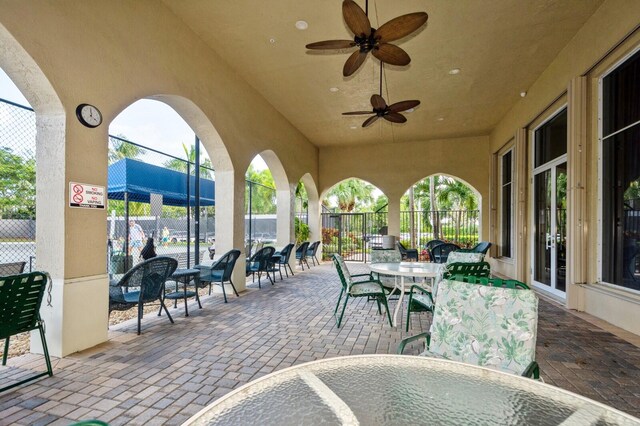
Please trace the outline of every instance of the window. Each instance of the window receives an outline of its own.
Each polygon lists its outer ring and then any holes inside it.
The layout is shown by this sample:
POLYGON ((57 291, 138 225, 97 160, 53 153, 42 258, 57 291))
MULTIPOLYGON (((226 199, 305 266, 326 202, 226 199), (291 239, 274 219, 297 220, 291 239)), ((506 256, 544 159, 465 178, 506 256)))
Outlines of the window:
POLYGON ((512 149, 501 156, 501 162, 501 235, 500 256, 511 258, 512 254, 512 196, 513 192, 512 185, 513 168, 512 153, 512 149))
POLYGON ((602 79, 602 240, 602 280, 609 283, 640 290, 640 128, 640 51, 616 68, 602 79))

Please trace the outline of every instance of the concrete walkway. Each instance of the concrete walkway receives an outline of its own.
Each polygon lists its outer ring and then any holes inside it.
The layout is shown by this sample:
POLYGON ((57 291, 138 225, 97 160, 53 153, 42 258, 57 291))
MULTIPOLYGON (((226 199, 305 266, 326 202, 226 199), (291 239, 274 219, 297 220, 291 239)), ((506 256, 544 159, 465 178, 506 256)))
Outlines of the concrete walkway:
MULTIPOLYGON (((0 424, 57 424, 66 425, 74 421, 95 418, 114 424, 179 424, 216 399, 233 389, 268 373, 296 364, 323 358, 362 353, 395 353, 399 341, 406 335, 403 324, 390 328, 385 317, 378 316, 376 305, 361 298, 349 302, 342 327, 337 330, 332 312, 340 289, 336 272, 328 263, 271 285, 267 282, 260 291, 253 284, 240 298, 230 297, 228 304, 224 304, 220 295, 205 299, 201 310, 195 305, 190 306, 190 317, 185 318, 181 308, 171 310, 176 323, 171 325, 166 317, 148 316, 143 319, 142 335, 137 337, 135 321, 120 324, 110 332, 111 340, 103 345, 62 359, 53 359, 54 377, 44 379, 0 395, 0 424)), ((537 355, 545 381, 602 402, 640 417, 640 348, 542 298, 540 305, 540 316, 537 355)), ((45 365, 41 356, 28 355, 10 360, 11 368, 0 368, 0 381, 10 380, 23 370, 15 366, 40 369, 45 365)), ((409 335, 428 329, 430 314, 415 313, 409 335)), ((366 271, 364 264, 351 264, 353 273, 366 271)))

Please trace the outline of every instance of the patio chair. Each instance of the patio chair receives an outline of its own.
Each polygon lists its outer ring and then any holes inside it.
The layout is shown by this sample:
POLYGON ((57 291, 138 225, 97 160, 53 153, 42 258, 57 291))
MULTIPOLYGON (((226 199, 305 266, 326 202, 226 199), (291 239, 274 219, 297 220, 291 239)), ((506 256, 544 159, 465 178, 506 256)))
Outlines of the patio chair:
POLYGON ((319 260, 317 258, 317 252, 320 245, 321 241, 316 241, 309 245, 309 246, 307 250, 307 257, 311 257, 313 265, 316 266, 316 260, 318 265, 320 264, 319 260))
POLYGON ((295 246, 295 243, 291 243, 286 246, 279 252, 274 253, 280 255, 280 259, 278 261, 278 268, 281 279, 282 279, 281 268, 284 267, 286 276, 289 277, 287 269, 288 267, 293 277, 294 274, 289 262, 291 255, 295 246))
POLYGON ((411 261, 418 261, 419 258, 417 249, 408 249, 399 241, 398 240, 397 245, 402 257, 402 260, 411 261))
POLYGON ((225 282, 229 282, 236 296, 240 297, 232 281, 232 273, 237 260, 241 254, 240 250, 232 249, 222 256, 210 266, 197 265, 195 268, 200 269, 200 275, 199 277, 200 287, 203 288, 208 284, 209 288, 209 295, 211 295, 212 287, 213 284, 221 285, 225 304, 227 300, 224 284, 225 282))
POLYGON ((425 247, 424 248, 430 253, 431 250, 437 245, 445 243, 444 241, 437 239, 433 239, 426 243, 425 247))
POLYGON ((490 248, 492 244, 489 242, 480 242, 477 244, 471 250, 471 252, 486 254, 490 248))
POLYGON ((9 263, 4 263, 0 264, 0 277, 7 276, 22 274, 25 268, 26 262, 13 262, 9 263))
POLYGON ((40 307, 47 283, 47 275, 40 272, 32 272, 30 273, 0 277, 0 339, 5 339, 4 351, 1 365, 6 366, 8 356, 10 336, 34 330, 39 330, 47 371, 32 375, 12 384, 0 388, 0 392, 16 387, 44 376, 52 376, 53 374, 45 336, 44 324, 39 313, 40 307))
POLYGON ((340 315, 337 319, 337 326, 339 329, 344 314, 349 297, 368 297, 375 298, 378 306, 378 313, 381 314, 381 303, 385 307, 390 326, 393 326, 387 302, 387 293, 382 284, 376 279, 372 279, 371 274, 359 274, 351 275, 342 256, 334 253, 333 258, 342 286, 341 291, 334 312, 334 316, 337 315, 337 311, 339 307, 343 294, 347 295, 340 315), (367 278, 353 282, 353 277, 365 277, 367 278))
POLYGON ((431 261, 437 263, 446 263, 449 253, 453 252, 460 249, 458 245, 451 243, 445 243, 434 246, 429 253, 431 261))
MULTIPOLYGON (((390 250, 383 250, 381 249, 371 250, 371 264, 382 263, 398 263, 402 261, 402 256, 398 248, 390 250)), ((389 275, 375 273, 375 277, 380 281, 387 291, 390 292, 395 291, 394 295, 399 293, 399 291, 395 289, 395 283, 396 277, 389 275)), ((374 279, 373 275, 370 279, 374 279)))
POLYGON ((494 287, 498 287, 514 289, 519 289, 530 290, 530 287, 526 284, 517 280, 510 279, 490 278, 486 276, 458 275, 453 275, 449 277, 449 280, 457 281, 494 287))
POLYGON ((538 316, 538 299, 533 291, 527 290, 497 287, 488 287, 480 288, 476 285, 458 281, 443 280, 440 284, 437 304, 434 309, 431 331, 404 339, 398 349, 398 353, 402 354, 407 343, 425 338, 426 342, 426 349, 421 355, 453 360, 494 369, 505 372, 539 379, 539 368, 535 360, 535 352, 538 316))
POLYGON ((309 242, 307 241, 305 242, 304 242, 297 248, 296 253, 296 258, 299 262, 299 264, 301 267, 304 272, 304 264, 306 264, 308 269, 311 266, 308 264, 307 257, 309 242))
POLYGON ((261 287, 261 274, 265 271, 273 286, 274 283, 268 270, 272 264, 272 259, 275 252, 275 247, 267 246, 258 251, 247 261, 246 268, 246 276, 252 275, 252 281, 255 281, 255 275, 258 274, 259 289, 261 287))
POLYGON ((166 280, 172 275, 177 268, 178 264, 178 260, 164 256, 158 256, 142 262, 136 265, 131 269, 117 282, 110 283, 109 290, 109 314, 115 310, 127 310, 136 306, 138 307, 138 317, 137 334, 139 335, 141 331, 141 320, 143 316, 143 304, 158 301, 172 323, 174 322, 162 298, 162 294, 166 280))

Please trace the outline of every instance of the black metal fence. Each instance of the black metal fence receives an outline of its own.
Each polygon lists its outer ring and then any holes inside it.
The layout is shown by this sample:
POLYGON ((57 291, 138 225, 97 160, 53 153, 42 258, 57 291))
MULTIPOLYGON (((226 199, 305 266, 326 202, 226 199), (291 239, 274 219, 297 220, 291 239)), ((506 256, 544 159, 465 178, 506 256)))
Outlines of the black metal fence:
POLYGON ((0 260, 0 264, 24 262, 24 270, 30 271, 36 268, 35 261, 35 229, 36 211, 35 207, 36 163, 35 151, 36 147, 36 132, 35 115, 32 109, 0 98, 0 260))
POLYGON ((408 247, 424 247, 429 240, 437 239, 452 242, 463 247, 471 247, 478 243, 479 215, 479 210, 436 210, 432 211, 402 211, 400 218, 400 240, 408 247))

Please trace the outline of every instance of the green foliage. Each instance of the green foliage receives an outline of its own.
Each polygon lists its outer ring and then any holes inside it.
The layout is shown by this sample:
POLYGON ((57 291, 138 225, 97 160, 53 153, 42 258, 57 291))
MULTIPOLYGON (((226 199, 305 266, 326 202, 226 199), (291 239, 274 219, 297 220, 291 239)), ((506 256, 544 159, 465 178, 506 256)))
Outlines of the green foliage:
MULTIPOLYGON (((195 148, 195 144, 191 144, 188 149, 184 142, 182 145, 185 155, 185 160, 177 159, 173 159, 167 160, 164 164, 165 167, 169 169, 179 171, 183 173, 187 173, 187 160, 191 163, 189 167, 190 172, 193 176, 195 169, 195 163, 196 157, 195 148)), ((201 150, 200 173, 200 177, 206 179, 211 179, 213 178, 212 174, 213 166, 209 158, 203 157, 203 150, 201 150)))
POLYGON ((249 211, 249 197, 251 197, 251 212, 257 214, 276 214, 276 195, 275 184, 270 169, 256 170, 252 164, 248 168, 246 174, 247 185, 245 195, 245 211, 249 211))
POLYGON ((310 234, 310 229, 308 225, 297 218, 295 218, 295 229, 296 243, 299 244, 305 241, 308 241, 310 234))
POLYGON ((343 181, 333 186, 326 196, 325 200, 335 199, 337 202, 337 206, 341 212, 366 211, 370 211, 375 201, 373 197, 374 186, 360 179, 352 178, 343 181))
MULTIPOLYGON (((144 154, 146 151, 138 146, 128 142, 118 139, 110 138, 109 148, 108 159, 109 164, 112 164, 122 159, 127 158, 135 159, 144 154)), ((121 134, 116 137, 126 140, 126 136, 121 134)))
POLYGON ((35 197, 36 171, 34 158, 25 158, 19 155, 13 154, 11 149, 7 147, 0 147, 0 218, 22 219, 35 218, 35 197))

